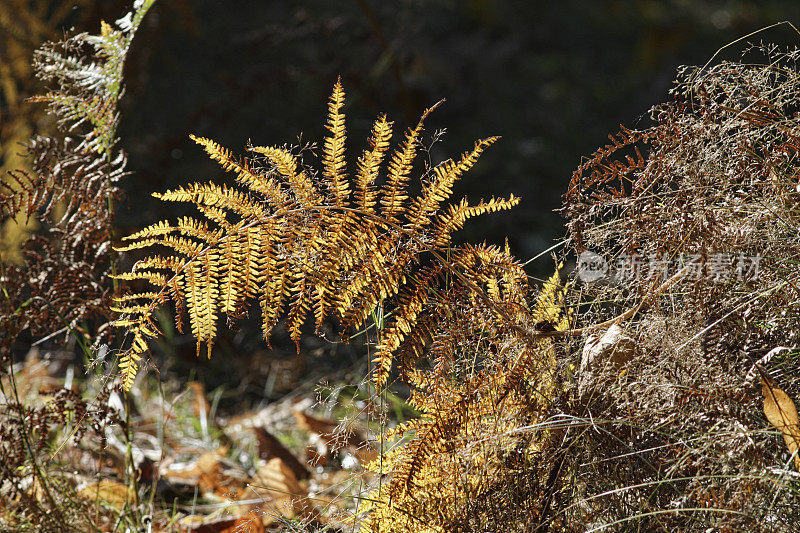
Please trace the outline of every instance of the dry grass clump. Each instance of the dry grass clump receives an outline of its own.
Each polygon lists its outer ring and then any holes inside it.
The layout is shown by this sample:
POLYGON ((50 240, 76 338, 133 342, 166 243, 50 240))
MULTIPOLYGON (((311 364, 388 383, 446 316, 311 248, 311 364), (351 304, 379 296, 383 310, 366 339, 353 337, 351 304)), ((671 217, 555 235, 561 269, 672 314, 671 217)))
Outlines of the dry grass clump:
POLYGON ((653 128, 636 132, 624 130, 579 167, 573 176, 563 210, 568 219, 569 239, 580 257, 579 276, 587 282, 574 304, 580 306, 579 322, 587 326, 631 310, 622 324, 637 345, 625 364, 591 377, 604 383, 575 398, 574 414, 587 425, 574 435, 575 456, 565 489, 578 499, 563 509, 564 514, 597 527, 613 524, 613 529, 791 531, 800 518, 795 499, 798 478, 782 441, 763 416, 760 378, 798 398, 800 378, 797 368, 797 324, 800 283, 798 232, 800 228, 800 133, 798 51, 783 52, 764 46, 748 50, 747 56, 761 55, 758 62, 724 62, 708 69, 688 68, 681 70, 670 101, 652 109, 653 128), (774 357, 763 357, 777 346, 787 347, 774 357), (600 270, 585 270, 587 261, 600 270))

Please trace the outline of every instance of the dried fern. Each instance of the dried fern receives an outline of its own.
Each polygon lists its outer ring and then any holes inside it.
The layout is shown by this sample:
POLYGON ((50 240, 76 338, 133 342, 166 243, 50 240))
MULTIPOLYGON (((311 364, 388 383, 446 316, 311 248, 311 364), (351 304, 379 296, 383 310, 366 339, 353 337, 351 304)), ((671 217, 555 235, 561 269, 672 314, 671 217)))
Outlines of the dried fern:
POLYGON ((548 320, 556 331, 565 331, 571 322, 563 307, 564 290, 557 271, 545 284, 531 308, 525 303, 530 289, 521 267, 507 268, 514 261, 507 255, 497 293, 487 282, 486 292, 495 294, 492 307, 477 299, 473 289, 449 291, 443 302, 451 311, 431 328, 432 343, 427 355, 429 367, 411 372, 405 377, 413 389, 409 402, 423 415, 388 431, 385 437, 391 439, 386 453, 368 467, 387 478, 375 492, 361 531, 397 532, 422 530, 441 531, 526 531, 542 516, 547 488, 547 474, 560 432, 551 430, 546 418, 553 413, 553 402, 561 392, 557 379, 555 340, 546 337, 533 342, 507 327, 507 319, 497 316, 497 306, 504 307, 521 324, 548 320))
MULTIPOLYGON (((38 106, 31 106, 27 101, 37 90, 31 59, 36 48, 48 40, 57 40, 60 36, 60 29, 70 18, 76 27, 85 26, 88 1, 12 0, 0 0, 0 118, 0 182, 10 183, 7 172, 22 168, 30 170, 30 164, 21 153, 20 146, 28 141, 35 132, 41 134, 52 129, 50 124, 43 120, 38 106)), ((0 256, 4 263, 18 265, 23 261, 21 248, 30 235, 39 228, 37 221, 21 214, 13 218, 4 217, 0 227, 0 256)))
MULTIPOLYGON (((441 204, 452 195, 452 185, 477 162, 478 157, 496 138, 483 139, 456 161, 447 161, 425 173, 421 193, 410 200, 407 187, 427 112, 391 156, 382 187, 375 184, 387 153, 393 125, 382 116, 375 121, 369 146, 359 158, 354 179, 347 177, 345 161, 344 89, 338 81, 330 98, 327 127, 330 133, 323 143, 321 180, 289 151, 278 147, 250 147, 251 157, 240 159, 210 139, 192 137, 226 170, 234 174, 239 187, 234 189, 210 183, 196 183, 156 195, 161 200, 192 203, 201 213, 201 218, 184 217, 175 223, 160 222, 131 235, 120 251, 148 249, 168 250, 163 254, 153 253, 137 263, 130 273, 120 274, 119 279, 148 282, 155 290, 120 297, 117 310, 122 316, 115 324, 132 335, 132 346, 121 356, 120 365, 126 387, 131 388, 141 356, 147 349, 147 339, 159 335, 153 312, 169 300, 188 313, 190 329, 197 340, 198 356, 204 343, 209 357, 222 314, 232 322, 244 315, 252 299, 259 303, 264 339, 269 340, 271 330, 283 315, 291 338, 298 342, 305 319, 312 314, 318 329, 327 317, 338 319, 344 331, 359 327, 380 303, 392 299, 396 305, 375 358, 377 385, 384 385, 396 350, 406 341, 422 315, 443 312, 433 304, 435 286, 445 280, 441 267, 420 268, 426 254, 438 261, 448 254, 452 234, 471 217, 508 208, 518 203, 516 198, 494 199, 471 206, 464 202, 445 208, 441 204)), ((465 262, 471 252, 454 252, 448 269, 464 269, 463 279, 477 274, 465 262)), ((481 254, 496 255, 491 248, 483 247, 481 254)), ((184 326, 179 311, 178 328, 184 326)))
POLYGON ((103 22, 100 35, 78 34, 43 46, 35 55, 34 66, 37 76, 52 88, 44 95, 36 97, 32 101, 46 103, 68 136, 62 139, 35 136, 27 146, 31 169, 12 172, 10 180, 0 183, 0 222, 33 218, 46 223, 47 231, 32 236, 23 247, 23 263, 19 265, 4 264, 0 281, 8 297, 3 299, 0 315, 0 343, 7 348, 19 331, 30 327, 34 334, 48 333, 90 318, 107 320, 113 292, 111 274, 116 268, 111 246, 113 231, 113 202, 119 193, 116 184, 125 173, 126 157, 116 147, 119 116, 117 106, 123 92, 122 76, 125 59, 135 33, 154 0, 137 0, 132 11, 112 25, 103 22))
POLYGON ((199 356, 204 344, 209 357, 223 314, 231 323, 245 314, 250 300, 258 301, 265 340, 282 316, 292 339, 298 342, 304 322, 311 316, 319 330, 327 317, 337 320, 345 332, 358 327, 381 305, 388 318, 381 331, 373 362, 375 386, 383 387, 392 368, 411 389, 409 403, 425 415, 389 433, 412 439, 372 466, 392 480, 377 495, 365 528, 386 531, 417 529, 418 521, 447 530, 500 527, 539 513, 551 456, 547 451, 554 434, 536 425, 543 422, 557 393, 555 340, 530 334, 537 323, 550 323, 555 330, 566 330, 570 318, 563 313, 563 291, 557 273, 547 282, 535 305, 528 305, 532 290, 525 272, 507 248, 484 245, 452 246, 451 237, 469 218, 515 205, 518 199, 445 205, 457 180, 470 169, 495 138, 478 141, 471 151, 425 172, 419 194, 413 196, 407 191, 427 111, 389 156, 392 125, 383 115, 375 121, 369 144, 358 161, 353 179, 348 178, 344 159, 344 91, 338 81, 330 99, 320 179, 286 148, 250 146, 251 158, 239 158, 209 139, 193 137, 225 170, 235 174, 238 188, 199 182, 154 195, 162 200, 191 203, 203 216, 158 222, 130 236, 120 251, 146 250, 150 253, 118 278, 152 287, 118 298, 119 326, 131 335, 131 345, 119 361, 125 387, 131 388, 148 339, 159 336, 154 311, 170 301, 177 307, 177 327, 186 313, 199 356), (382 185, 377 185, 383 161, 389 159, 382 185))

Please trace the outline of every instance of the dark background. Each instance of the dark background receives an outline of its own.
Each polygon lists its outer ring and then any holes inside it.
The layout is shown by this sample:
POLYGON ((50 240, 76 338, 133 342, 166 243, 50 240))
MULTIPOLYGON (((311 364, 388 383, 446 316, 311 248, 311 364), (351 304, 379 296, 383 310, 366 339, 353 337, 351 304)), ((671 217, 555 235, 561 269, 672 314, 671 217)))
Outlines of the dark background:
MULTIPOLYGON (((448 128, 444 141, 435 145, 433 162, 462 153, 479 137, 502 136, 456 189, 456 197, 520 194, 524 201, 513 212, 488 216, 468 226, 464 237, 499 242, 507 235, 521 259, 530 257, 550 246, 563 232, 557 209, 573 169, 621 124, 631 127, 646 125, 648 108, 665 99, 679 64, 704 64, 720 47, 759 28, 784 20, 800 22, 800 3, 793 1, 602 1, 568 0, 556 2, 409 0, 382 2, 370 0, 272 2, 262 1, 181 1, 159 0, 134 44, 120 134, 135 174, 127 183, 131 208, 119 221, 132 229, 170 214, 147 194, 191 180, 218 178, 223 174, 188 137, 189 132, 209 137, 242 154, 248 139, 257 145, 295 143, 302 132, 304 142, 320 140, 328 96, 339 74, 347 92, 348 139, 353 156, 363 148, 373 118, 383 111, 402 129, 414 124, 424 108, 445 97, 447 101, 430 117, 427 132, 448 128)), ((797 44, 800 37, 786 24, 750 38, 797 44)), ((743 47, 735 45, 720 56, 736 60, 743 47)))
MULTIPOLYGON (((119 223, 125 232, 173 215, 179 207, 158 202, 149 194, 193 180, 223 179, 223 173, 187 136, 192 133, 213 138, 241 155, 248 140, 257 145, 291 143, 321 140, 328 96, 339 74, 346 89, 350 172, 377 113, 386 112, 395 122, 395 141, 426 107, 445 97, 447 101, 429 118, 427 135, 447 127, 447 136, 432 149, 433 163, 460 154, 481 137, 502 135, 458 186, 454 199, 516 194, 524 199, 517 209, 471 221, 460 238, 501 242, 507 235, 518 256, 524 260, 548 248, 565 232, 557 210, 573 169, 621 125, 646 127, 649 107, 665 99, 679 64, 704 64, 720 47, 757 29, 785 20, 800 22, 800 3, 795 0, 736 1, 648 0, 633 1, 563 0, 558 2, 485 0, 398 0, 286 1, 158 0, 137 36, 126 72, 127 92, 122 104, 121 145, 130 155, 127 202, 119 206, 119 223)), ((83 0, 75 10, 76 31, 97 31, 100 19, 113 20, 129 9, 129 0, 83 0)), ((750 38, 796 45, 800 36, 786 24, 750 38)), ((738 59, 744 46, 739 44, 721 53, 720 58, 738 59)), ((533 270, 552 268, 546 257, 533 270)))

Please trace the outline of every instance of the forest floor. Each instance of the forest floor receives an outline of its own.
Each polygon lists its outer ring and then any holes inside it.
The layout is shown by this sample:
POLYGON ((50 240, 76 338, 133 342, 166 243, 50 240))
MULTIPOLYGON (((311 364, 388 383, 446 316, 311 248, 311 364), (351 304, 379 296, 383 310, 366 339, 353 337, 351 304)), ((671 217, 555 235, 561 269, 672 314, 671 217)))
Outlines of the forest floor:
MULTIPOLYGON (((192 532, 358 530, 357 518, 368 504, 370 492, 377 488, 380 478, 363 467, 378 456, 381 410, 369 398, 366 380, 359 386, 343 385, 351 375, 357 375, 359 365, 331 377, 310 353, 280 357, 264 350, 209 371, 208 375, 224 376, 223 383, 210 390, 200 381, 178 378, 173 371, 168 378, 151 370, 127 396, 115 390, 103 399, 104 375, 80 377, 66 355, 34 348, 3 379, 3 392, 16 394, 20 403, 33 411, 57 402, 65 387, 89 402, 88 416, 73 408, 62 427, 43 431, 30 424, 26 438, 45 440, 36 465, 31 465, 29 491, 16 494, 16 499, 34 498, 42 501, 52 491, 67 521, 84 515, 88 530, 123 531, 150 525, 148 530, 192 532), (94 409, 102 411, 112 408, 94 437, 75 429, 88 424, 94 409), (81 507, 81 513, 67 512, 67 507, 81 507), (106 407, 91 402, 100 398, 106 407), (35 472, 44 472, 40 483, 35 472)), ((0 506, 3 524, 35 526, 35 518, 21 516, 13 499, 0 506)), ((397 397, 383 398, 385 412, 391 411, 392 420, 411 415, 397 397)))

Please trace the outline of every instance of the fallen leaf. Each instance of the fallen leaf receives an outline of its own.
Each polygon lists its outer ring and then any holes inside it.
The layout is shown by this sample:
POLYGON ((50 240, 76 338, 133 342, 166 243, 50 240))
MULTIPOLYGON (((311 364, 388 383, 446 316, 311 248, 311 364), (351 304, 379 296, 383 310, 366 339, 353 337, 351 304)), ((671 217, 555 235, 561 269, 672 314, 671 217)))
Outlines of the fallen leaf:
POLYGON ((239 517, 233 516, 228 516, 220 518, 209 518, 203 515, 192 515, 185 517, 178 521, 178 526, 183 533, 264 533, 264 527, 258 514, 251 511, 250 513, 239 517))
POLYGON ((259 458, 268 461, 275 457, 280 458, 292 471, 298 480, 307 479, 310 475, 308 469, 297 459, 293 453, 280 443, 280 441, 262 427, 252 428, 258 440, 258 448, 259 458))
POLYGON ((293 414, 299 427, 308 431, 311 435, 309 442, 311 450, 306 450, 311 464, 311 457, 325 458, 325 461, 318 461, 312 464, 323 464, 337 452, 345 448, 356 450, 367 447, 367 443, 360 431, 345 423, 341 424, 333 420, 325 419, 313 416, 294 409, 293 414))
POLYGON ((210 519, 202 515, 192 515, 185 517, 178 522, 179 529, 185 533, 264 533, 265 529, 261 518, 258 513, 254 511, 250 511, 249 513, 239 517, 234 516, 210 519))
POLYGON ((242 467, 215 452, 208 452, 201 455, 194 464, 186 468, 166 470, 163 475, 167 481, 177 481, 196 485, 202 493, 213 493, 224 498, 235 499, 245 490, 249 477, 242 467))
POLYGON ((103 479, 84 488, 78 491, 78 496, 85 499, 102 503, 109 505, 121 511, 129 500, 129 488, 125 485, 117 481, 108 479, 103 479))
MULTIPOLYGON (((26 397, 31 396, 38 392, 40 394, 54 391, 61 387, 63 380, 50 376, 48 369, 48 363, 40 358, 38 349, 34 347, 28 353, 22 366, 18 370, 14 370, 17 390, 21 396, 26 397)), ((1 382, 5 391, 12 390, 8 376, 4 376, 1 382)))
POLYGON ((186 533, 220 533, 229 529, 237 520, 231 517, 208 519, 202 515, 190 515, 180 519, 177 524, 181 532, 186 533))
POLYGON ((254 510, 236 520, 231 527, 222 531, 221 533, 265 533, 265 528, 261 516, 254 510))
POLYGON ((321 418, 310 415, 298 410, 294 410, 293 413, 299 427, 311 433, 315 433, 320 435, 331 434, 335 431, 338 425, 336 421, 321 418))
POLYGON ((291 469, 284 461, 277 457, 268 461, 265 465, 258 469, 255 480, 262 487, 283 497, 288 496, 295 496, 307 494, 302 489, 297 479, 291 469))
POLYGON ((595 385, 598 378, 604 370, 620 371, 626 363, 632 359, 636 348, 635 342, 618 324, 614 324, 602 334, 591 335, 586 341, 582 353, 579 374, 580 378, 578 392, 581 396, 595 385))
POLYGON ((800 422, 795 404, 787 394, 773 383, 762 378, 762 393, 764 397, 764 412, 769 422, 776 428, 782 432, 785 443, 790 453, 794 455, 795 468, 800 471, 800 457, 797 453, 800 446, 800 422))
POLYGON ((198 481, 198 485, 203 492, 212 492, 217 495, 235 500, 244 489, 249 478, 242 468, 238 465, 213 452, 202 454, 198 459, 196 465, 200 473, 198 481))
POLYGON ((319 521, 319 513, 309 500, 307 491, 302 488, 290 467, 279 458, 275 457, 259 468, 252 487, 271 509, 276 510, 286 518, 297 517, 303 520, 319 521))

